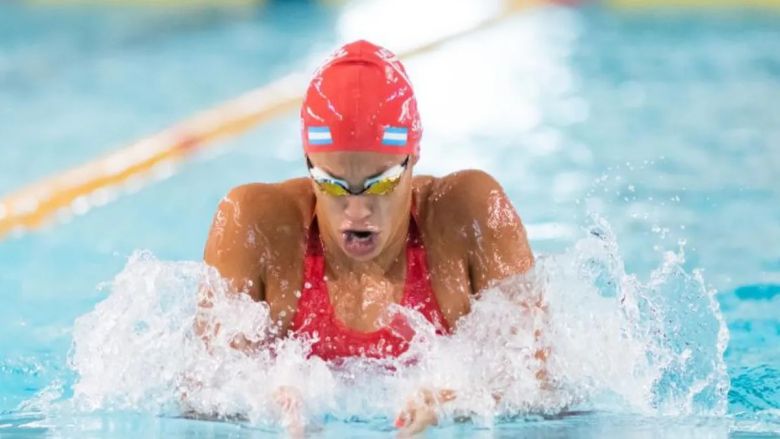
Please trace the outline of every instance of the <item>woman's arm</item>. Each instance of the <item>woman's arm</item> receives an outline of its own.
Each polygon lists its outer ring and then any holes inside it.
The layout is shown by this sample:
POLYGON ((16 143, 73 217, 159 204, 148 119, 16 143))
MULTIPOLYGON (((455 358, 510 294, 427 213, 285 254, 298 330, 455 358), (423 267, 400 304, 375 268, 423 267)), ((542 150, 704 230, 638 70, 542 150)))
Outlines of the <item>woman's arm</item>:
MULTIPOLYGON (((214 216, 204 250, 204 262, 216 269, 227 284, 227 294, 247 294, 255 301, 264 300, 264 278, 268 249, 268 243, 259 229, 257 206, 263 206, 262 201, 267 201, 268 196, 263 197, 263 193, 268 191, 267 186, 254 184, 241 186, 230 191, 221 201, 214 216)), ((195 322, 195 332, 207 342, 219 332, 221 326, 218 321, 209 326, 209 319, 203 318, 213 306, 215 292, 211 285, 203 284, 201 288, 198 304, 199 312, 195 322)), ((231 346, 242 351, 248 351, 257 348, 247 338, 240 334, 231 341, 231 346)))
MULTIPOLYGON (((468 244, 467 255, 472 293, 476 295, 506 278, 527 272, 534 266, 534 258, 521 220, 499 183, 484 171, 468 170, 445 177, 442 186, 447 188, 446 201, 440 202, 447 205, 447 217, 455 219, 467 233, 468 244)), ((413 434, 439 422, 436 413, 440 406, 456 398, 455 391, 447 389, 424 389, 409 398, 407 403, 396 419, 396 425, 402 434, 413 434)), ((519 305, 518 312, 527 314, 531 319, 536 312, 546 313, 542 294, 530 294, 526 297, 518 297, 513 301, 519 305)), ((543 365, 536 375, 544 386, 547 378, 545 365, 549 349, 540 347, 534 356, 543 365)), ((537 328, 533 334, 541 347, 542 345, 543 329, 537 328)), ((499 402, 503 396, 497 394, 493 397, 499 402)))

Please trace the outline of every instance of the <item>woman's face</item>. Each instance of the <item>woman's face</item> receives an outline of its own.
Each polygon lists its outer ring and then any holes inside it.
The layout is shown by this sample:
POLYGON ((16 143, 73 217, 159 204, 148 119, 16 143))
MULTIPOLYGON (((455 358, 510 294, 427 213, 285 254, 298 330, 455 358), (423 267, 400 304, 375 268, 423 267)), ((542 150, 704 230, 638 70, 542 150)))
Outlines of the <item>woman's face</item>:
MULTIPOLYGON (((312 178, 312 184, 317 200, 316 210, 321 230, 337 242, 341 250, 348 256, 359 261, 367 261, 376 257, 386 248, 392 237, 398 233, 410 214, 412 183, 412 168, 415 157, 410 157, 406 168, 401 175, 399 183, 391 192, 385 195, 358 195, 334 196, 323 191, 312 178)), ((323 171, 333 178, 347 182, 353 192, 362 191, 366 180, 379 175, 391 168, 404 162, 407 156, 368 152, 341 151, 308 154, 311 165, 323 171)))

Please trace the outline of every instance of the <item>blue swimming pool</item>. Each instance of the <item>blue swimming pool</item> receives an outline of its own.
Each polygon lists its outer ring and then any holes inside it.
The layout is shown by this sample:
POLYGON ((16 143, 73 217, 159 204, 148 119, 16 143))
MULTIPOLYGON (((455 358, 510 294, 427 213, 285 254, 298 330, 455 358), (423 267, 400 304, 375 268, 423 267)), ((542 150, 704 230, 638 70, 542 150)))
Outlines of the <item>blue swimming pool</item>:
MULTIPOLYGON (((475 424, 443 423, 431 436, 609 436, 616 435, 715 436, 756 433, 780 434, 780 189, 776 183, 780 154, 780 12, 733 10, 666 10, 618 11, 595 6, 573 9, 551 6, 529 10, 407 62, 426 130, 418 172, 440 174, 469 166, 489 170, 504 186, 527 225, 532 247, 543 258, 552 302, 560 316, 561 369, 581 393, 568 414, 550 417, 503 418, 491 431, 475 424), (635 312, 618 302, 616 296, 636 299, 635 312)), ((192 284, 201 274, 198 261, 216 203, 230 187, 249 181, 274 181, 303 174, 296 118, 291 113, 184 164, 171 176, 65 222, 0 242, 0 437, 262 436, 276 431, 261 397, 240 392, 219 394, 247 404, 250 423, 182 419, 173 409, 153 366, 184 367, 169 353, 188 339, 178 332, 191 309, 192 284), (147 349, 133 344, 143 314, 157 316, 161 336, 147 349)), ((385 2, 359 2, 337 7, 305 2, 271 2, 264 7, 170 10, 124 7, 30 6, 19 1, 0 3, 0 166, 0 192, 5 193, 166 126, 201 109, 296 70, 307 69, 341 41, 361 36, 394 38, 379 32, 376 17, 388 9, 385 2)), ((327 416, 319 416, 319 434, 329 437, 390 435, 389 402, 369 404, 373 383, 366 383, 327 416)), ((317 395, 345 395, 337 383, 333 394, 314 385, 328 377, 313 364, 299 371, 317 395)), ((454 368, 436 379, 461 379, 473 370, 454 368)), ((476 7, 448 19, 460 23, 485 11, 476 7)), ((489 316, 501 302, 486 301, 480 309, 489 316)), ((251 366, 236 360, 236 371, 251 366)), ((383 44, 409 44, 403 38, 383 44)))

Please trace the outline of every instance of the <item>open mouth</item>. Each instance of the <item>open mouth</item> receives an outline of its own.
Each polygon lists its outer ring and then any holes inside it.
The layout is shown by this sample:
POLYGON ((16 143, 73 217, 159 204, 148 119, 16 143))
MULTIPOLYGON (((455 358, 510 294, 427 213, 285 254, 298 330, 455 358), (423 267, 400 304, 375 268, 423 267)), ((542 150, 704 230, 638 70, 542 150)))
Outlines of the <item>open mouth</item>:
POLYGON ((377 243, 377 233, 372 231, 364 230, 347 230, 343 232, 343 241, 344 249, 350 254, 357 256, 362 256, 372 252, 375 248, 377 243))
POLYGON ((373 232, 369 231, 357 231, 349 230, 345 232, 346 236, 351 239, 357 239, 361 240, 370 238, 373 234, 373 232))

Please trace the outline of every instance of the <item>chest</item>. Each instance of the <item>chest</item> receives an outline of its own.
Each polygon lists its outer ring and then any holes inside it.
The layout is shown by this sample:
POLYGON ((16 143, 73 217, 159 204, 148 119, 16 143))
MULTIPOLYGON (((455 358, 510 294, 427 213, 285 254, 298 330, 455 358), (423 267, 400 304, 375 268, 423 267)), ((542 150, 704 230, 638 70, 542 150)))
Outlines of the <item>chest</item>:
MULTIPOLYGON (((406 287, 406 272, 387 277, 363 275, 359 276, 340 276, 336 279, 332 276, 325 275, 324 279, 329 299, 336 315, 346 326, 362 332, 372 331, 381 327, 388 307, 403 300, 406 287)), ((469 299, 472 294, 470 284, 467 264, 464 258, 454 256, 443 247, 431 246, 426 253, 430 285, 444 317, 450 327, 454 327, 458 319, 469 312, 469 299)), ((298 263, 279 264, 287 269, 274 270, 268 273, 264 286, 264 297, 269 306, 272 319, 278 323, 284 333, 290 328, 297 309, 298 300, 306 289, 304 278, 303 255, 301 255, 298 263)))
POLYGON ((405 288, 405 282, 402 274, 387 276, 364 274, 354 274, 348 273, 336 279, 332 276, 326 276, 324 286, 330 303, 337 319, 348 327, 361 332, 371 332, 387 325, 386 319, 388 308, 394 304, 401 303, 404 298, 405 288))

